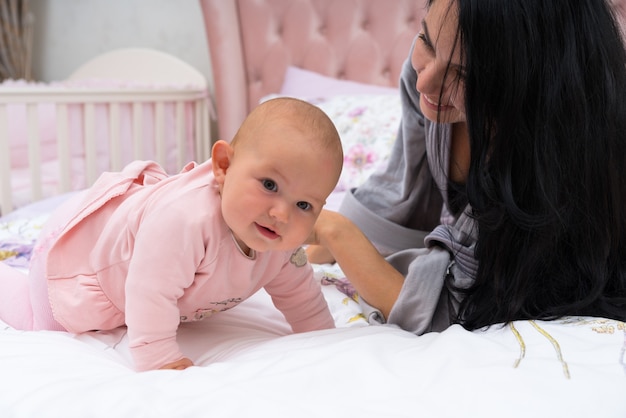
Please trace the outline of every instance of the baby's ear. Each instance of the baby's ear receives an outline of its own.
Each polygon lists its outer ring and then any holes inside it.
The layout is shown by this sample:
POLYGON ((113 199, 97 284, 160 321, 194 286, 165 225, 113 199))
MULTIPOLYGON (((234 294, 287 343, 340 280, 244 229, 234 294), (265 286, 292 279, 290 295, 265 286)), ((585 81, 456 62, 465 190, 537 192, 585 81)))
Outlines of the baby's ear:
POLYGON ((216 180, 219 184, 223 184, 227 169, 229 168, 234 152, 233 148, 230 144, 223 140, 219 140, 212 146, 212 167, 214 175, 216 180))

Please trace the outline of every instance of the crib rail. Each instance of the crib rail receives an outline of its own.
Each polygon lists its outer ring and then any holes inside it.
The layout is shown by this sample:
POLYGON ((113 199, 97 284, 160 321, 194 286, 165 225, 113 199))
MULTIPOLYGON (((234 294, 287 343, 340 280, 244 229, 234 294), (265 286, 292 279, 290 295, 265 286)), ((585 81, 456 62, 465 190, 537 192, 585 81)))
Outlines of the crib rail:
POLYGON ((25 105, 27 110, 28 164, 31 188, 29 201, 37 201, 44 197, 41 181, 41 143, 37 107, 41 103, 54 103, 56 108, 56 124, 58 171, 58 194, 71 191, 70 146, 68 127, 68 106, 81 106, 83 118, 84 161, 86 185, 91 185, 100 173, 97 165, 96 146, 96 127, 94 121, 94 109, 96 105, 105 105, 109 116, 108 121, 109 143, 108 170, 118 170, 122 168, 121 141, 119 133, 119 110, 121 105, 132 105, 132 139, 133 159, 146 159, 142 152, 143 124, 141 112, 145 104, 154 106, 154 144, 157 162, 164 164, 165 152, 163 110, 166 103, 175 105, 177 165, 180 169, 192 157, 186 154, 184 141, 187 136, 185 119, 185 106, 192 105, 194 114, 193 123, 194 153, 193 160, 203 161, 209 157, 211 144, 210 125, 210 104, 207 91, 190 88, 155 89, 151 88, 101 89, 87 88, 83 89, 45 88, 38 89, 32 87, 23 90, 13 89, 3 90, 0 96, 0 214, 7 214, 15 208, 15 202, 11 184, 10 137, 9 139, 7 109, 9 105, 17 103, 25 105))

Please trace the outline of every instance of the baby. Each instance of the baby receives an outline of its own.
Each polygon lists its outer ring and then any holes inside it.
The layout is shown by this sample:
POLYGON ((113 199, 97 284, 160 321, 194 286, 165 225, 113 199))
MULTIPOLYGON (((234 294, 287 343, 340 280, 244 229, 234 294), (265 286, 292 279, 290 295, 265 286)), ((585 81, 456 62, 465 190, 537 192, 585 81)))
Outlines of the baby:
POLYGON ((262 288, 266 290, 295 332, 332 328, 334 323, 301 245, 307 239, 326 200, 338 181, 343 161, 342 147, 334 124, 319 108, 298 99, 278 98, 265 102, 254 109, 243 123, 232 142, 218 141, 213 146, 211 159, 202 164, 191 163, 177 175, 167 176, 155 162, 135 161, 120 172, 103 174, 92 187, 57 211, 50 219, 35 250, 31 267, 31 297, 34 320, 32 329, 56 329, 79 333, 94 330, 105 330, 127 325, 130 348, 137 370, 164 369, 184 369, 194 364, 179 349, 175 335, 180 322, 200 320, 215 313, 232 308, 262 288))

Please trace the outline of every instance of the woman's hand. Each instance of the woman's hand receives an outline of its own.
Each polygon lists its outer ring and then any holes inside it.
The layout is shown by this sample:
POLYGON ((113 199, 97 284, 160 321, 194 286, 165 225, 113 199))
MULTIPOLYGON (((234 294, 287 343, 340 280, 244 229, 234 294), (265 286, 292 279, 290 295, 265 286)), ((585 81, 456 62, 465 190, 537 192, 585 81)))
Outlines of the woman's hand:
POLYGON ((368 239, 353 222, 338 212, 323 210, 320 214, 312 232, 306 243, 312 246, 306 251, 310 261, 318 264, 332 261, 336 261, 362 298, 378 309, 387 317, 399 294, 405 278, 382 257, 368 239))
POLYGON ((335 259, 327 248, 320 245, 310 245, 305 249, 309 262, 317 264, 331 264, 335 262, 335 259))
POLYGON ((187 358, 183 358, 181 359, 171 363, 165 364, 166 365, 160 367, 159 369, 168 369, 179 370, 183 370, 194 365, 192 361, 187 358))
POLYGON ((309 237, 305 243, 308 244, 306 251, 309 262, 317 264, 331 264, 335 262, 335 259, 330 250, 322 242, 327 234, 334 229, 341 229, 340 224, 344 217, 336 212, 327 210, 322 210, 309 237))

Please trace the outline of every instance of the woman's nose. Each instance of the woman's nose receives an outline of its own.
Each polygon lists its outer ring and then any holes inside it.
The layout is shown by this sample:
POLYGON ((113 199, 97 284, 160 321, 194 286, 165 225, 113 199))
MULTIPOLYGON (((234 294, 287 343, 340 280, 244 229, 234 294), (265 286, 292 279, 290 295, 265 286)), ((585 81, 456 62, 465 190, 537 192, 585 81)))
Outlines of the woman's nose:
POLYGON ((441 75, 438 71, 435 59, 426 52, 422 51, 423 47, 416 45, 411 58, 412 65, 418 75, 415 87, 420 93, 427 94, 432 94, 439 93, 441 88, 441 75))
POLYGON ((425 63, 426 59, 425 54, 421 51, 422 50, 418 42, 414 47, 411 57, 411 62, 413 69, 418 73, 418 77, 424 68, 425 63))

